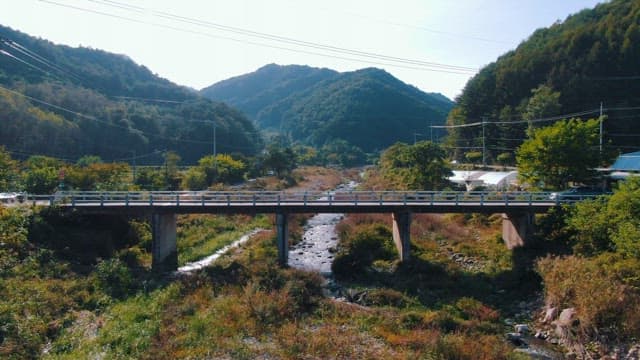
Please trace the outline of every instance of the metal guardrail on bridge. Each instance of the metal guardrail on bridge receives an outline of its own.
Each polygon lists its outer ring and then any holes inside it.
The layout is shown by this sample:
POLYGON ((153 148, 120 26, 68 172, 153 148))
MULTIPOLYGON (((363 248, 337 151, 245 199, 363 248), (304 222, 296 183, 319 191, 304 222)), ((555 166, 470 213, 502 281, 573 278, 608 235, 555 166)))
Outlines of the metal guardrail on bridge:
POLYGON ((484 192, 428 191, 315 191, 298 192, 278 191, 178 191, 124 192, 116 191, 110 192, 81 191, 77 192, 58 192, 52 195, 26 195, 26 201, 35 204, 49 206, 93 207, 114 205, 123 206, 214 206, 231 206, 240 204, 244 206, 268 204, 272 206, 289 205, 305 206, 310 205, 333 205, 348 204, 356 206, 359 204, 378 205, 406 205, 419 204, 435 206, 439 204, 454 205, 475 204, 481 206, 490 206, 498 204, 509 206, 558 205, 570 203, 596 197, 592 195, 568 195, 554 198, 550 192, 484 192))

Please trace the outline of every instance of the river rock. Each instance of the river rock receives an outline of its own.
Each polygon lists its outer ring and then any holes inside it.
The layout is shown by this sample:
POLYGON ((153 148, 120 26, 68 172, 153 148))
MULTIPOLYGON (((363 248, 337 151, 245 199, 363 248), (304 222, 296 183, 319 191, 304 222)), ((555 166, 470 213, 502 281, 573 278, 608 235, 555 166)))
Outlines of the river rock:
POLYGON ((546 331, 538 331, 534 336, 535 338, 543 340, 547 339, 549 335, 546 331))
POLYGON ((506 339, 512 343, 514 345, 520 347, 525 347, 528 345, 527 344, 523 339, 521 334, 516 332, 517 333, 507 333, 506 335, 506 339))
POLYGON ((577 320, 576 316, 577 312, 576 312, 575 308, 565 308, 567 309, 563 309, 558 318, 555 322, 556 325, 560 326, 569 327, 573 325, 577 320))
POLYGON ((552 324, 556 326, 555 331, 556 335, 560 338, 562 342, 566 343, 571 341, 572 337, 572 328, 579 322, 575 308, 567 308, 562 310, 557 320, 553 321, 552 324))
POLYGON ((628 352, 625 358, 625 359, 632 360, 640 360, 640 344, 635 344, 637 345, 632 346, 628 352))
POLYGON ((530 329, 528 325, 526 324, 516 324, 514 327, 516 332, 520 334, 528 334, 530 331, 530 329))
POLYGON ((549 307, 551 308, 547 308, 545 312, 544 310, 543 318, 542 322, 545 323, 550 323, 556 318, 558 313, 558 309, 555 307, 549 307))

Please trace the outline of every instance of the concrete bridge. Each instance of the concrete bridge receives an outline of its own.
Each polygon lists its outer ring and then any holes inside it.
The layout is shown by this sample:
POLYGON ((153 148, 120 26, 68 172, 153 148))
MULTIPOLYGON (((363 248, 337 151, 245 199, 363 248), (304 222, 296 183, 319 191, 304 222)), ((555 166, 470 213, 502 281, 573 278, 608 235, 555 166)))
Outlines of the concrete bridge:
POLYGON ((503 239, 509 248, 522 246, 533 229, 535 213, 543 213, 552 207, 581 200, 583 196, 556 197, 551 201, 551 194, 546 192, 483 192, 381 191, 279 192, 224 192, 203 191, 199 192, 59 192, 54 195, 29 195, 26 201, 45 206, 55 206, 90 213, 112 213, 151 216, 153 243, 152 249, 153 268, 171 270, 177 268, 176 225, 176 215, 194 213, 241 214, 276 213, 277 240, 279 260, 282 265, 286 265, 288 260, 288 232, 287 215, 294 213, 391 213, 393 223, 393 238, 399 253, 400 261, 409 260, 411 213, 503 213, 503 239))

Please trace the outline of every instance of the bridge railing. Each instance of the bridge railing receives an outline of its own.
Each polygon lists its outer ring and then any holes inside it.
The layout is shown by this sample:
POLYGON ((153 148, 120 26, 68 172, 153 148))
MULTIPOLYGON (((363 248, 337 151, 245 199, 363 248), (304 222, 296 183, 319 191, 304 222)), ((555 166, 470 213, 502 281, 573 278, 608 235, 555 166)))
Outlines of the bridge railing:
POLYGON ((152 206, 169 205, 175 206, 214 205, 279 205, 284 204, 301 205, 324 204, 388 204, 453 204, 502 205, 516 204, 520 206, 546 203, 564 204, 595 197, 595 195, 578 195, 554 196, 548 192, 499 192, 493 191, 471 192, 443 191, 348 191, 312 191, 300 192, 278 191, 177 191, 129 192, 123 191, 105 192, 91 191, 69 192, 58 192, 52 195, 27 195, 27 201, 42 205, 99 206, 117 205, 124 206, 148 205, 152 206))

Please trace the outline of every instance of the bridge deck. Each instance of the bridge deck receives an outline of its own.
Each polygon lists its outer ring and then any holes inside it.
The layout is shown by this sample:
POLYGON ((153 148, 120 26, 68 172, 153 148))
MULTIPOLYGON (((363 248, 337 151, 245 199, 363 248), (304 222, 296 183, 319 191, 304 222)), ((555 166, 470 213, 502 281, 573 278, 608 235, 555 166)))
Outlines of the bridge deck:
POLYGON ((383 191, 287 192, 219 192, 203 191, 201 192, 61 192, 51 196, 28 196, 28 201, 44 205, 54 205, 66 208, 73 208, 88 212, 165 213, 381 213, 398 212, 431 213, 462 213, 545 212, 552 207, 580 200, 584 197, 570 197, 550 199, 550 193, 542 192, 414 192, 383 191))

